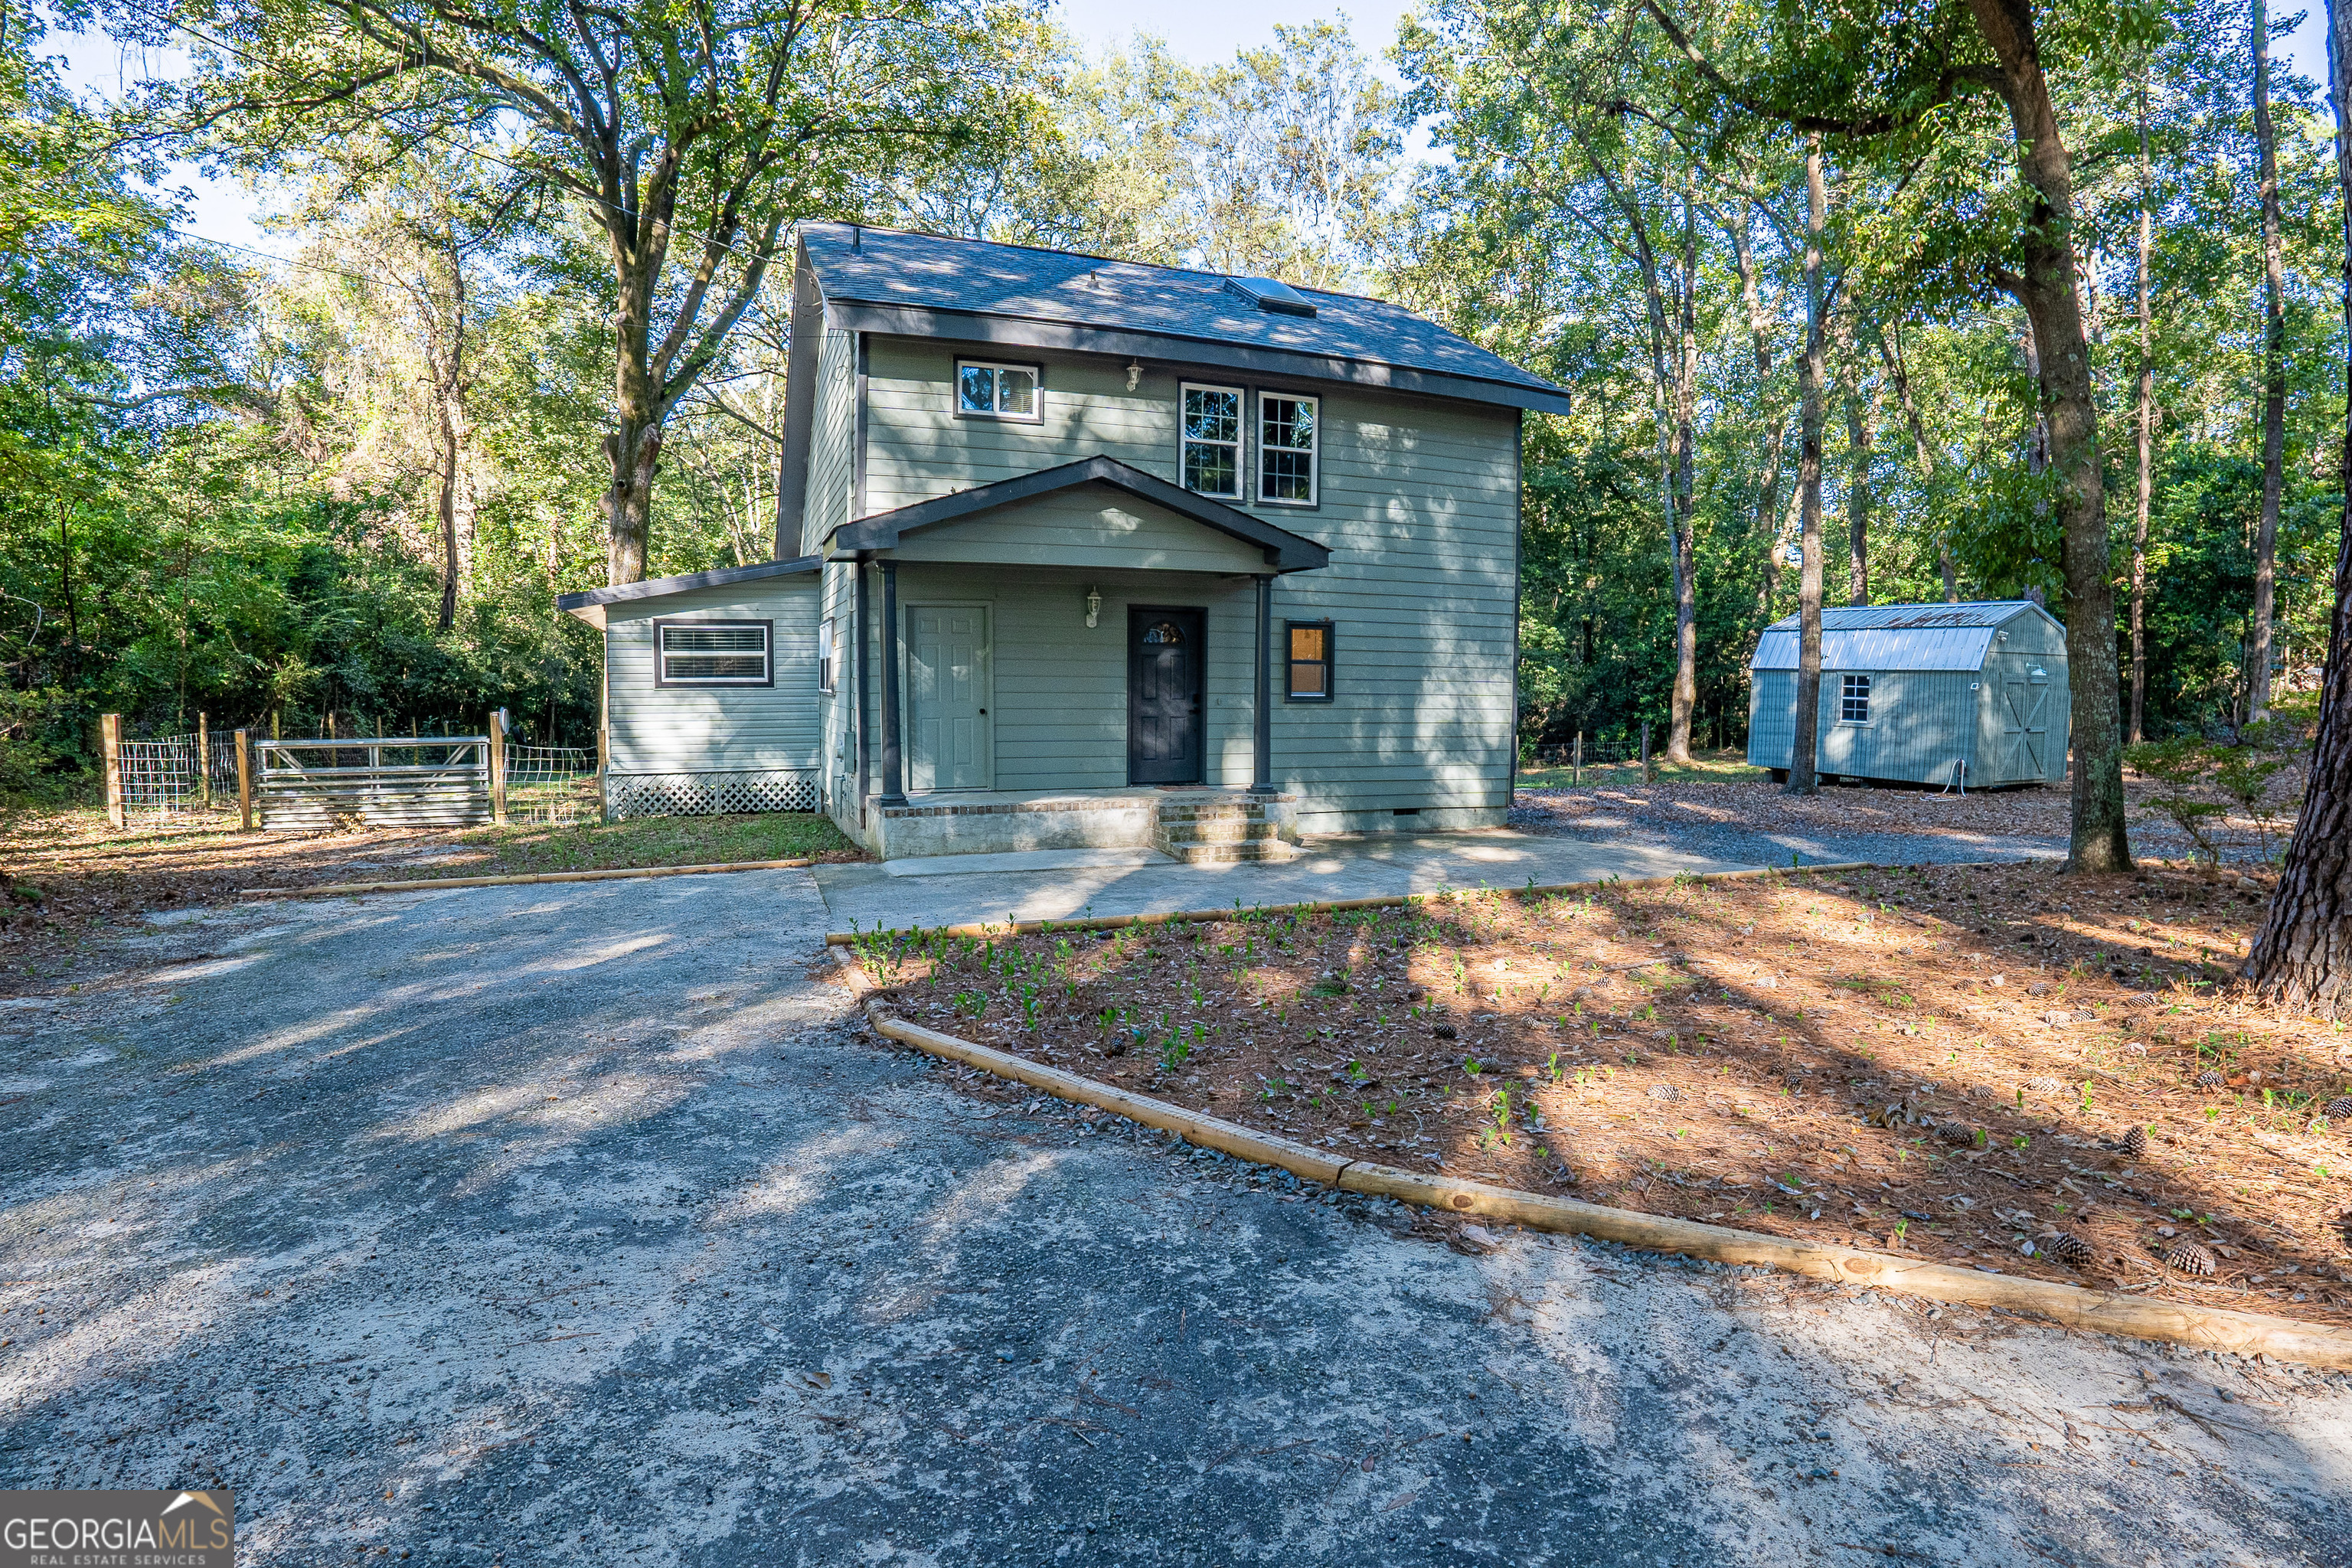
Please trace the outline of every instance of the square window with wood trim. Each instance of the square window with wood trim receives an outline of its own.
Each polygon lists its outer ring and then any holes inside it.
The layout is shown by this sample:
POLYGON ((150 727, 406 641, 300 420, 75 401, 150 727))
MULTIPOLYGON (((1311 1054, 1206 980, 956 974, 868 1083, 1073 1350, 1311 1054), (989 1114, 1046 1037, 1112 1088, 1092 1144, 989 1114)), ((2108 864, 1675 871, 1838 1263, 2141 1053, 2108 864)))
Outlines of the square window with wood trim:
POLYGON ((1871 721, 1872 676, 1866 675, 1844 674, 1842 678, 1840 722, 1851 724, 1868 724, 1871 721))
POLYGON ((959 416, 1034 423, 1042 421, 1042 376, 1039 365, 962 360, 957 363, 957 411, 959 416))
POLYGON ((1243 394, 1240 389, 1192 384, 1182 385, 1181 470, 1184 488, 1199 494, 1237 500, 1242 496, 1243 452, 1243 394))
POLYGON ((664 687, 742 687, 772 685, 772 639, 773 624, 767 620, 661 620, 654 623, 656 652, 656 685, 664 687))
POLYGON ((1317 504, 1319 399, 1276 394, 1260 394, 1259 500, 1264 504, 1309 506, 1317 504))
POLYGON ((1327 621, 1286 621, 1286 700, 1292 702, 1328 702, 1333 700, 1335 658, 1332 622, 1327 621))

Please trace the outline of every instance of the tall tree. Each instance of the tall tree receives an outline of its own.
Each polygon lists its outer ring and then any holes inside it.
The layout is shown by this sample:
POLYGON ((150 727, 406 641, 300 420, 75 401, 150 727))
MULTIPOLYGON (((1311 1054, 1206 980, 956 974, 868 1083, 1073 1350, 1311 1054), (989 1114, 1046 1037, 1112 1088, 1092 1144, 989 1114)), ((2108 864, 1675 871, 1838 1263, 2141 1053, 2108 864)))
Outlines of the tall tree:
POLYGON ((1820 132, 1807 135, 1804 164, 1807 205, 1803 268, 1807 321, 1801 369, 1799 489, 1801 520, 1799 658, 1790 763, 1786 787, 1792 795, 1818 794, 1817 748, 1822 643, 1823 558, 1821 497, 1825 395, 1826 316, 1832 304, 1823 280, 1823 247, 1828 205, 1820 132))
MULTIPOLYGON (((2241 974, 2256 993, 2335 1016, 2344 1012, 2352 983, 2352 374, 2347 374, 2339 472, 2343 494, 2328 649, 2323 678, 2317 731, 2309 763, 2305 801, 2271 904, 2241 974)), ((2343 251, 2342 317, 2347 333, 2347 372, 2352 374, 2352 2, 2330 0, 2327 16, 2330 88, 2336 116, 2335 147, 2340 192, 2343 251)))
POLYGON ((2270 41, 2265 0, 2252 0, 2252 106, 2260 166, 2259 195, 2265 286, 2263 294, 2262 456, 2263 490, 2255 545, 2255 581, 2247 679, 2250 713, 2256 719, 2267 716, 2270 706, 2277 537, 2283 483, 2286 391, 2285 290, 2276 143, 2272 114, 2270 41))
POLYGON ((787 225, 800 216, 856 209, 883 165, 955 145, 1022 117, 1027 106, 1002 82, 1001 54, 1024 33, 1015 16, 996 16, 990 0, 631 0, 607 6, 529 0, 482 9, 384 0, 181 0, 176 16, 197 41, 204 69, 191 84, 155 88, 156 107, 177 102, 182 128, 226 127, 250 155, 266 161, 310 139, 381 124, 402 141, 449 141, 462 127, 515 126, 506 162, 570 195, 598 241, 611 294, 614 356, 611 425, 601 441, 609 479, 603 502, 611 583, 642 579, 665 423, 722 353, 730 332, 759 294, 787 225))
POLYGON ((2153 494, 2154 370, 2150 299, 2150 265, 2153 244, 2153 217, 2150 184, 2147 67, 2144 64, 2137 99, 2138 179, 2138 236, 2137 258, 2137 362, 2136 419, 2137 489, 2130 564, 2130 603, 2131 688, 2127 737, 2131 743, 2139 743, 2145 736, 2146 659, 2146 603, 2148 531, 2153 494))

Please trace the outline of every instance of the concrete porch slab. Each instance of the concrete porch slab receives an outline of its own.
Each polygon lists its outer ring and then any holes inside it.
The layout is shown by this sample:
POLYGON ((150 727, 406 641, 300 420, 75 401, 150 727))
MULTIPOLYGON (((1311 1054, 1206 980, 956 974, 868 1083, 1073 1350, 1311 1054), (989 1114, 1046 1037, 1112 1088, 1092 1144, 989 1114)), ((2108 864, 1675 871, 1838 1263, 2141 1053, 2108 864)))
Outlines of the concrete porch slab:
POLYGON ((1134 868, 1174 864, 1169 856, 1150 847, 1101 847, 910 857, 884 862, 880 869, 892 878, 919 878, 987 874, 1040 873, 1108 868, 1134 868))

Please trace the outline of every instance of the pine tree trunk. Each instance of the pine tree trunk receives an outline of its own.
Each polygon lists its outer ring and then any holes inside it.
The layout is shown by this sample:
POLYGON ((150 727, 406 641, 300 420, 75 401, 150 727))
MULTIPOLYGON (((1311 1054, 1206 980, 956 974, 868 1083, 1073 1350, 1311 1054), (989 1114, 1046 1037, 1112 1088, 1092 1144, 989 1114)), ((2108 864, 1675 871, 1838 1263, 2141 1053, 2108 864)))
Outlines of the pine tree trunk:
POLYGON ((1806 174, 1808 202, 1807 243, 1803 264, 1807 302, 1807 331, 1800 374, 1801 403, 1799 481, 1801 523, 1801 558, 1800 591, 1800 640, 1790 761, 1786 789, 1791 795, 1811 795, 1818 794, 1817 757, 1822 656, 1822 552, 1821 492, 1824 416, 1825 333, 1822 247, 1828 209, 1819 133, 1807 138, 1806 174))
POLYGON ((1696 314, 1697 249, 1695 204, 1685 195, 1685 226, 1677 319, 1677 363, 1675 372, 1675 454, 1673 492, 1675 517, 1675 586, 1676 597, 1676 666, 1671 699, 1666 759, 1678 765, 1690 766, 1692 721, 1696 703, 1695 435, 1699 353, 1696 314))
POLYGON ((2022 268, 2015 288, 2035 331, 2061 527, 2073 746, 2071 834, 2067 869, 2073 872, 2116 872, 2131 868, 2121 770, 2120 673, 2096 410, 2070 230, 2074 218, 2071 163, 2040 62, 2030 0, 1969 0, 1971 12, 1999 63, 2001 93, 2011 111, 2021 172, 2033 199, 2021 237, 2022 268))
POLYGON ((2270 45, 2264 0, 2252 0, 2252 28, 2254 55, 2253 110, 2260 162, 2261 226, 2265 266, 2263 433, 2262 437, 2263 492, 2255 547, 2255 579, 2248 685, 2250 717, 2267 718, 2271 698, 2277 529, 2282 498, 2285 390, 2283 251, 2274 134, 2270 102, 2270 45))
MULTIPOLYGON (((2334 1016, 2345 1011, 2347 984, 2352 981, 2352 493, 2347 493, 2342 520, 2329 646, 2322 688, 2318 730, 2306 780, 2305 801, 2265 921, 2254 941, 2242 975, 2259 994, 2334 1016)), ((2346 327, 2352 331, 2352 139, 2347 138, 2347 117, 2352 117, 2352 4, 2332 0, 2329 7, 2331 92, 2338 118, 2336 149, 2345 207, 2342 216, 2347 270, 2343 305, 2346 327)), ((2342 460, 2352 475, 2352 385, 2348 385, 2342 460)))
POLYGON ((2137 416, 2137 502, 2130 571, 2131 692, 2127 737, 2134 745, 2144 740, 2146 671, 2145 614, 2147 578, 2147 548, 2151 508, 2154 410, 2154 382, 2150 301, 2150 267, 2152 248, 2152 216, 2149 188, 2149 137, 2147 84, 2143 76, 2138 115, 2140 200, 2137 282, 2139 359, 2137 416))

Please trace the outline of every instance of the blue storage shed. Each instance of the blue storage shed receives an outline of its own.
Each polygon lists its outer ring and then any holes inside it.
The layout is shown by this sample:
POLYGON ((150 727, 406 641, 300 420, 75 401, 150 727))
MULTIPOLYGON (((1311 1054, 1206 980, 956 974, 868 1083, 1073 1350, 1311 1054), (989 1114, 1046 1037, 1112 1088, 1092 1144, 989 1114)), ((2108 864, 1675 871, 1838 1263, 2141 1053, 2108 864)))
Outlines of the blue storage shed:
MULTIPOLYGON (((1990 787, 2059 782, 2065 775, 2070 708, 2064 627, 2039 605, 2020 601, 1824 608, 1816 767, 1822 777, 1990 787)), ((1791 762, 1800 629, 1794 615, 1765 629, 1752 661, 1748 762, 1784 779, 1791 762)))

